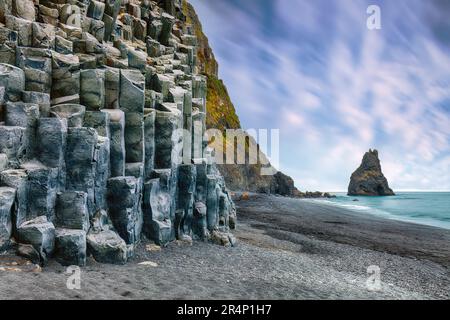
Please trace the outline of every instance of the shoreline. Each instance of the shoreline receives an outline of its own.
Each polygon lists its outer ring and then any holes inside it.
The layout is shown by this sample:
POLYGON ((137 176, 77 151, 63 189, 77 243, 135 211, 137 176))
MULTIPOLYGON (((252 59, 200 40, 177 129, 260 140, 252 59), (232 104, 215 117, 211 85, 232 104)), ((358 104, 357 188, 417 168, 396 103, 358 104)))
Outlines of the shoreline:
MULTIPOLYGON (((450 230, 442 228, 381 217, 373 214, 364 215, 358 212, 332 205, 313 203, 302 199, 282 198, 275 196, 266 196, 258 194, 253 194, 253 201, 264 198, 270 203, 272 211, 284 212, 282 215, 273 215, 269 213, 271 223, 278 226, 280 230, 291 231, 305 235, 315 235, 321 239, 379 250, 395 254, 410 254, 419 258, 426 258, 450 267, 450 230)), ((265 211, 258 217, 255 216, 254 207, 245 205, 242 209, 240 217, 265 221, 265 211)))
POLYGON ((344 209, 332 209, 328 206, 307 203, 298 199, 252 194, 248 200, 237 200, 238 226, 234 233, 238 241, 237 247, 222 247, 209 243, 195 242, 191 245, 176 241, 161 249, 155 248, 148 240, 143 240, 136 249, 136 256, 123 266, 100 264, 89 258, 86 267, 81 269, 81 290, 69 290, 66 286, 67 279, 66 268, 53 261, 40 272, 10 272, 0 271, 0 299, 209 299, 248 299, 252 300, 265 299, 285 300, 326 299, 450 299, 450 231, 441 229, 370 217, 363 217, 344 209), (380 268, 381 289, 373 292, 367 287, 368 267, 376 265, 380 268))
POLYGON ((420 226, 425 226, 437 228, 446 230, 450 230, 450 223, 448 223, 448 226, 444 226, 445 222, 433 219, 421 219, 423 218, 415 219, 412 217, 409 219, 392 213, 387 211, 362 205, 354 204, 355 207, 359 207, 363 209, 352 208, 352 205, 338 203, 328 199, 319 198, 317 199, 308 199, 304 198, 298 200, 320 204, 327 205, 332 207, 341 208, 344 210, 347 210, 358 215, 370 215, 374 217, 391 221, 396 221, 419 225, 420 226))

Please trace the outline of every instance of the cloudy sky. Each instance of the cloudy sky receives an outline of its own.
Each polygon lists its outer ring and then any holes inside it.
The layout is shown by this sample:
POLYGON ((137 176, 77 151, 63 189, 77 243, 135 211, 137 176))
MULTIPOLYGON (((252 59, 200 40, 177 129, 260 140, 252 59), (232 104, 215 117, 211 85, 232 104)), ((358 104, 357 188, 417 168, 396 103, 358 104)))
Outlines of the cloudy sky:
POLYGON ((197 11, 220 66, 220 77, 224 79, 244 128, 279 128, 281 138, 280 169, 292 176, 300 190, 338 191, 346 189, 352 172, 357 168, 365 151, 372 147, 379 150, 384 172, 394 190, 450 190, 450 0, 400 0, 394 1, 330 0, 191 0, 197 11), (367 30, 367 9, 373 3, 381 8, 381 30, 367 30))

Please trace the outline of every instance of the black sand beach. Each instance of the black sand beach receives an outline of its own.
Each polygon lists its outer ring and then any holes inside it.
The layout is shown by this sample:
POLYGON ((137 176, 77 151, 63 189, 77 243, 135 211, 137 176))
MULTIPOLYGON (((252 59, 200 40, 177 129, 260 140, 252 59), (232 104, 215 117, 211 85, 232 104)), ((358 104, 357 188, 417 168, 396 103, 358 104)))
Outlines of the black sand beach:
POLYGON ((81 290, 69 290, 66 286, 67 276, 64 268, 54 261, 40 273, 21 273, 9 271, 0 271, 0 299, 450 299, 450 231, 442 229, 366 216, 361 216, 346 210, 308 201, 263 195, 251 195, 249 200, 237 200, 239 225, 235 234, 239 241, 237 247, 225 248, 206 243, 195 242, 192 246, 182 243, 172 243, 167 248, 147 250, 148 241, 139 245, 136 256, 125 266, 101 265, 89 258, 87 267, 81 269, 81 290), (370 291, 366 284, 368 277, 367 268, 373 265, 380 267, 381 291, 370 291), (156 263, 151 265, 139 265, 145 261, 156 263))

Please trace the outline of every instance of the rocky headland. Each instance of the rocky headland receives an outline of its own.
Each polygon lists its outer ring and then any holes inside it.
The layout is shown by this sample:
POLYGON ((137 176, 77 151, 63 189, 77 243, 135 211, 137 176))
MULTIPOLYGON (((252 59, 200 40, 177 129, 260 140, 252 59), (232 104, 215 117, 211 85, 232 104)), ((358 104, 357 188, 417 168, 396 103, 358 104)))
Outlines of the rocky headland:
POLYGON ((396 194, 393 191, 389 186, 388 182, 382 171, 380 161, 378 155, 378 151, 374 149, 375 150, 369 150, 364 156, 361 164, 357 170, 352 174, 348 190, 348 195, 353 196, 392 196, 396 194))
MULTIPOLYGON (((226 129, 242 129, 240 121, 227 89, 223 82, 219 77, 219 65, 209 44, 208 39, 202 30, 202 26, 193 6, 186 1, 183 1, 183 9, 187 19, 187 23, 191 24, 198 40, 197 52, 199 72, 207 77, 207 108, 208 112, 206 122, 207 127, 221 130, 225 135, 226 129)), ((279 171, 276 175, 261 175, 261 168, 266 166, 267 161, 254 161, 257 163, 250 163, 246 157, 246 164, 221 164, 217 166, 224 178, 229 189, 237 191, 260 192, 258 193, 276 194, 286 196, 295 196, 298 190, 295 186, 292 178, 279 171)), ((267 157, 261 152, 260 157, 264 159, 267 157)), ((250 137, 251 143, 255 143, 250 137)), ((248 148, 247 144, 244 148, 248 148)))

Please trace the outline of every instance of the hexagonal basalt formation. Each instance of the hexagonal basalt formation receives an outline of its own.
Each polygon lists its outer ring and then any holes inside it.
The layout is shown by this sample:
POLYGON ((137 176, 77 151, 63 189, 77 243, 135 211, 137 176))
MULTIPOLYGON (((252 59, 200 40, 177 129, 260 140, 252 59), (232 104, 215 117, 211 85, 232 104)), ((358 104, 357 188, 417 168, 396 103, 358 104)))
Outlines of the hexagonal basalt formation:
POLYGON ((43 1, 16 0, 1 2, 0 12, 0 248, 15 247, 23 255, 43 263, 52 256, 63 264, 84 265, 89 254, 100 262, 122 264, 132 255, 134 247, 144 235, 150 239, 163 244, 176 239, 211 239, 213 234, 229 232, 229 216, 234 216, 236 209, 209 152, 193 159, 192 133, 205 131, 204 121, 197 121, 198 115, 205 116, 206 92, 195 90, 199 81, 206 84, 206 77, 197 73, 196 42, 192 29, 188 26, 179 0, 157 1, 137 0, 75 1, 49 0, 43 1), (11 245, 13 237, 17 245, 11 245))

